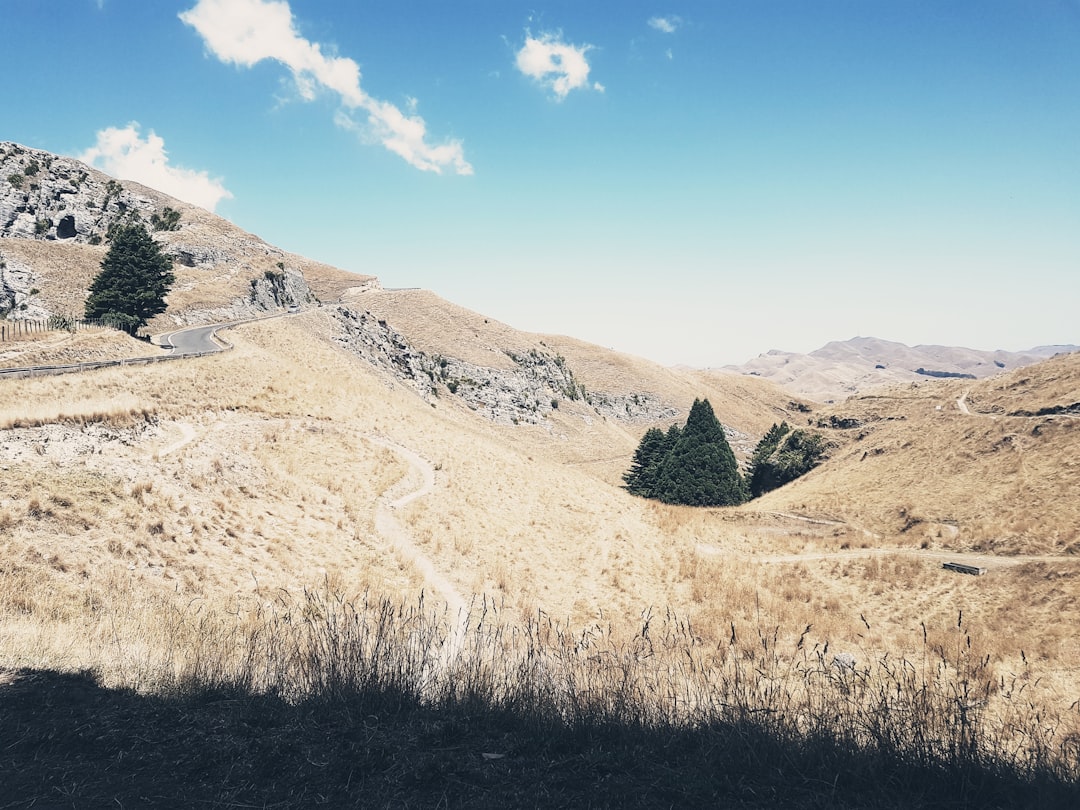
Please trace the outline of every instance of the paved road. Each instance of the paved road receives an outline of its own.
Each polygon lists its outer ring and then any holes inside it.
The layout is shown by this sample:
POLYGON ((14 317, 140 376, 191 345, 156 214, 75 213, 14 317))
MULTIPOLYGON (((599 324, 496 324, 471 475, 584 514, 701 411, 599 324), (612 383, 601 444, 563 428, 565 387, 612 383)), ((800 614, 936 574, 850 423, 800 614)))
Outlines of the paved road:
POLYGON ((54 374, 63 374, 113 366, 142 364, 188 356, 194 356, 220 352, 232 346, 223 339, 215 339, 215 334, 218 330, 251 322, 289 316, 300 313, 290 308, 289 313, 278 313, 261 317, 182 329, 160 335, 156 342, 163 348, 171 351, 166 355, 130 358, 120 360, 96 361, 59 365, 43 365, 13 368, 0 368, 0 378, 18 378, 54 374))
POLYGON ((160 345, 164 348, 172 348, 172 355, 177 356, 209 352, 217 352, 222 350, 222 345, 213 339, 216 331, 232 324, 214 324, 206 326, 194 327, 163 334, 160 338, 160 345))

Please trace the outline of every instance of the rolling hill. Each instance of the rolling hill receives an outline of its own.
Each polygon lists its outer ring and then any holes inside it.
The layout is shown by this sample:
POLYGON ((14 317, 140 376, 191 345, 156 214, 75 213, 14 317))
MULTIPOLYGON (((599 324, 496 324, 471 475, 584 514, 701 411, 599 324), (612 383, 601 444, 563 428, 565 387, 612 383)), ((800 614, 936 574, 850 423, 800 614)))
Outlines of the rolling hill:
POLYGON ((931 378, 955 378, 980 379, 1039 362, 1056 354, 1077 351, 1077 346, 1039 346, 1023 352, 983 351, 956 347, 925 345, 910 347, 900 343, 868 337, 856 337, 849 340, 832 342, 807 354, 801 354, 772 350, 738 366, 728 366, 727 370, 771 380, 800 395, 822 402, 839 401, 848 396, 882 386, 931 378))

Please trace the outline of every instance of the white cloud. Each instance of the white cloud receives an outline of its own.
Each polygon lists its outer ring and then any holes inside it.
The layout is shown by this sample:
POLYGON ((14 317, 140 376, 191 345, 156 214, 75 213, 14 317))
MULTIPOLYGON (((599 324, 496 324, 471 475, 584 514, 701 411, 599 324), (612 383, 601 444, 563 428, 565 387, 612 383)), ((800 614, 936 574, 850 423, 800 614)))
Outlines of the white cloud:
POLYGON ((667 17, 655 16, 648 20, 648 25, 658 31, 669 34, 674 33, 681 25, 682 21, 680 17, 676 16, 667 17))
POLYGON ((194 7, 180 14, 180 19, 200 33, 209 51, 223 62, 248 68, 268 58, 280 63, 290 70, 300 97, 307 101, 313 100, 322 88, 337 95, 343 107, 334 117, 338 125, 358 133, 367 140, 373 138, 417 168, 438 173, 448 167, 462 175, 473 174, 473 167, 465 160, 462 143, 452 140, 436 145, 429 143, 425 122, 415 111, 415 103, 410 101, 408 115, 392 103, 373 98, 362 89, 359 65, 353 59, 326 54, 323 47, 300 36, 295 27, 290 6, 285 0, 200 0, 194 7), (366 123, 362 123, 353 115, 357 110, 366 113, 366 123))
MULTIPOLYGON (((563 42, 561 33, 544 33, 536 38, 526 31, 526 42, 516 55, 516 65, 519 71, 551 89, 559 100, 564 99, 571 90, 588 87, 588 75, 591 69, 585 54, 594 47, 590 45, 576 46, 563 42)), ((603 93, 604 87, 600 83, 593 83, 592 88, 603 93)))
POLYGON ((133 122, 123 129, 112 127, 97 132, 97 143, 77 158, 119 178, 135 181, 212 212, 221 199, 231 199, 233 195, 225 188, 220 180, 210 178, 207 172, 170 166, 163 139, 151 130, 144 140, 140 135, 138 123, 133 122))

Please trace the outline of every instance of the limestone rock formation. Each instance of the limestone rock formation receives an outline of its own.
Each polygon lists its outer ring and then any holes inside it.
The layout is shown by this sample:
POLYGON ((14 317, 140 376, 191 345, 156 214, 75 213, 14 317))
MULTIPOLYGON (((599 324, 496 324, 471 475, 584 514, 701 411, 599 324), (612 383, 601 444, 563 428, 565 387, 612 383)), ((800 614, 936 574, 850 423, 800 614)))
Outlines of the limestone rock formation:
POLYGON ((66 240, 94 244, 101 242, 112 224, 134 211, 148 219, 157 206, 148 195, 139 194, 104 174, 74 159, 26 148, 14 143, 0 143, 0 236, 46 240, 66 240))
POLYGON ((535 349, 524 352, 504 352, 512 362, 508 367, 487 366, 448 356, 428 353, 418 349, 384 319, 355 307, 341 305, 330 309, 336 328, 336 341, 343 349, 362 358, 397 380, 409 385, 428 401, 444 396, 454 396, 473 411, 497 424, 541 424, 553 411, 570 406, 603 418, 618 420, 669 419, 678 416, 676 409, 664 405, 654 396, 643 393, 629 393, 617 395, 589 393, 575 378, 572 370, 562 356, 535 349))
POLYGON ((31 267, 16 258, 7 256, 0 250, 0 317, 16 314, 20 317, 37 320, 46 319, 52 314, 42 303, 35 285, 35 276, 31 267))

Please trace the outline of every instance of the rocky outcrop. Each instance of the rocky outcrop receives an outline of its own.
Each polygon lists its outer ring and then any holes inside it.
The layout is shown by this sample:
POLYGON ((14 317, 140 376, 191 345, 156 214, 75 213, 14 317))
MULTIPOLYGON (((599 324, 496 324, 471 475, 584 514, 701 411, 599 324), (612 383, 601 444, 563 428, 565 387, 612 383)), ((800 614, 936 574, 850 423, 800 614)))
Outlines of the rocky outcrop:
POLYGON ((612 394, 588 392, 585 399, 598 414, 607 418, 651 421, 675 419, 680 414, 677 409, 665 405, 655 396, 645 393, 612 394))
MULTIPOLYGON (((379 285, 376 278, 346 273, 288 253, 203 210, 136 183, 117 180, 79 161, 3 141, 0 145, 0 237, 54 244, 60 252, 62 243, 104 246, 110 227, 136 214, 150 228, 165 253, 173 258, 177 279, 167 299, 168 311, 150 323, 150 331, 211 322, 249 318, 295 306, 304 307, 319 300, 305 274, 309 269, 332 296, 337 289, 361 289, 379 285)), ((6 272, 0 276, 0 316, 45 318, 53 314, 43 303, 36 308, 30 291, 35 285, 48 287, 49 279, 24 256, 22 264, 8 257, 6 272)), ((65 301, 81 306, 83 286, 66 292, 65 301)), ((95 273, 99 256, 83 272, 84 279, 95 273)))
MULTIPOLYGON (((419 350, 384 320, 368 312, 344 306, 337 306, 329 310, 337 326, 336 341, 341 347, 410 386, 429 402, 439 397, 453 396, 483 417, 500 424, 540 424, 557 409, 576 408, 585 416, 592 414, 616 420, 660 420, 677 418, 677 411, 660 403, 656 397, 645 393, 603 394, 585 391, 562 356, 535 349, 524 352, 505 352, 512 362, 512 367, 494 368, 419 350)), ((740 434, 735 438, 750 440, 740 434)))
POLYGON ((32 268, 18 259, 6 255, 0 250, 0 318, 15 317, 39 320, 47 319, 51 314, 37 299, 36 277, 32 268))
POLYGON ((104 239, 110 226, 134 212, 148 220, 159 206, 147 195, 137 194, 117 181, 77 160, 23 147, 12 143, 0 143, 0 236, 44 240, 70 240, 97 245, 104 239))
POLYGON ((368 312, 360 312, 346 306, 335 306, 329 310, 336 329, 334 340, 338 345, 350 353, 360 357, 379 369, 408 384, 427 400, 436 395, 434 375, 429 372, 433 364, 423 353, 413 350, 403 336, 391 328, 387 323, 368 312))
POLYGON ((314 296, 303 275, 296 270, 288 269, 281 263, 278 270, 266 270, 261 278, 251 279, 251 300, 260 310, 269 310, 279 307, 292 307, 314 302, 314 296))
POLYGON ((452 394, 460 398, 469 407, 497 423, 538 423, 562 402, 580 400, 585 396, 584 388, 577 383, 572 372, 560 356, 533 350, 523 354, 506 352, 515 365, 510 369, 485 367, 452 358, 440 356, 433 358, 432 376, 452 394))

